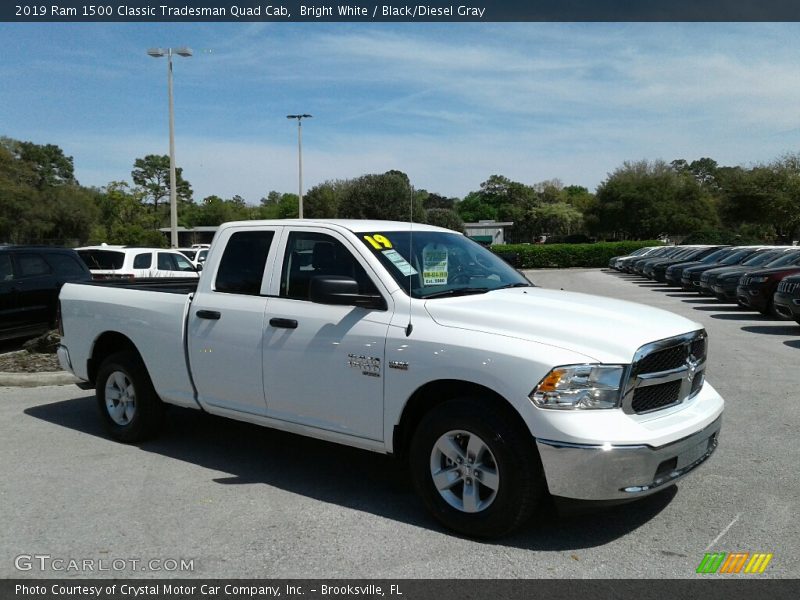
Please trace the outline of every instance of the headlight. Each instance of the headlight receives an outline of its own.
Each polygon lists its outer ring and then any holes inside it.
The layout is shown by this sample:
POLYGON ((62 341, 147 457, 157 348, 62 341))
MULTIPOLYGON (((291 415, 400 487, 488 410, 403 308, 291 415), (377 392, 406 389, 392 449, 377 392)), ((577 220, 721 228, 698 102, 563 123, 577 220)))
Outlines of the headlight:
POLYGON ((586 364, 555 367, 538 383, 528 397, 537 407, 553 409, 597 409, 614 408, 619 405, 622 379, 626 369, 625 365, 608 365, 586 364))
POLYGON ((762 283, 768 280, 768 276, 755 276, 750 278, 750 283, 762 283))

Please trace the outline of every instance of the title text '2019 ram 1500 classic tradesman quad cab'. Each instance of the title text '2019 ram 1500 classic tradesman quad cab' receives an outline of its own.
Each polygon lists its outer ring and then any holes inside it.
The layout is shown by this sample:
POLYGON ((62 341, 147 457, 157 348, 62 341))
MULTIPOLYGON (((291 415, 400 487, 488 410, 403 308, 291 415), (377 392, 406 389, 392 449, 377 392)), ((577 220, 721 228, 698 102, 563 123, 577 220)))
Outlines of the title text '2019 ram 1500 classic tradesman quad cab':
POLYGON ((141 286, 65 285, 60 297, 64 336, 59 355, 62 365, 96 388, 99 408, 113 438, 131 443, 156 433, 165 402, 408 459, 414 485, 432 514, 447 527, 474 536, 496 536, 509 532, 531 516, 544 494, 583 500, 626 500, 648 495, 681 478, 704 462, 716 448, 724 401, 705 380, 707 337, 700 325, 665 311, 620 301, 536 287, 491 252, 458 233, 431 226, 395 222, 294 220, 228 223, 218 230, 200 280, 172 290, 141 286))

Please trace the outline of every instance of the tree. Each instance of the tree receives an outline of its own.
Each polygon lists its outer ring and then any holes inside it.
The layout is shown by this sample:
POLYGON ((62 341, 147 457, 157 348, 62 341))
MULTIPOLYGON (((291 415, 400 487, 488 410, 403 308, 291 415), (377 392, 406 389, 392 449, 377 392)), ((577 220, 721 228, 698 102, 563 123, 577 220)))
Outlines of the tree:
POLYGON ((599 186, 596 195, 596 203, 591 211, 593 228, 598 233, 626 238, 642 239, 653 238, 663 233, 686 234, 696 230, 717 226, 718 219, 712 200, 692 174, 678 171, 663 161, 639 161, 624 163, 599 186))
POLYGON ((20 163, 16 170, 18 175, 26 174, 18 181, 26 183, 39 190, 60 185, 77 185, 74 175, 73 158, 66 156, 60 147, 52 144, 42 145, 14 140, 3 136, 0 140, 0 146, 8 152, 12 159, 20 163))
POLYGON ((426 211, 426 215, 427 223, 433 225, 453 230, 461 233, 465 233, 464 224, 458 214, 454 210, 445 208, 431 208, 426 211))
MULTIPOLYGON (((154 213, 158 219, 158 204, 170 195, 170 163, 168 155, 148 155, 143 158, 136 158, 131 174, 133 182, 144 190, 146 199, 152 204, 154 213)), ((176 195, 179 203, 190 203, 192 199, 192 190, 190 184, 183 177, 181 168, 176 166, 176 195)))
POLYGON ((748 170, 741 169, 728 175, 723 193, 722 212, 727 224, 732 227, 737 227, 744 223, 756 224, 769 228, 784 241, 794 240, 800 231, 800 155, 788 154, 768 164, 756 166, 748 170))
POLYGON ((414 222, 425 222, 425 211, 420 200, 412 197, 410 182, 406 174, 399 171, 389 171, 380 175, 375 174, 365 175, 354 180, 344 190, 339 204, 338 215, 343 218, 370 219, 381 219, 401 221, 408 221, 412 213, 414 222))

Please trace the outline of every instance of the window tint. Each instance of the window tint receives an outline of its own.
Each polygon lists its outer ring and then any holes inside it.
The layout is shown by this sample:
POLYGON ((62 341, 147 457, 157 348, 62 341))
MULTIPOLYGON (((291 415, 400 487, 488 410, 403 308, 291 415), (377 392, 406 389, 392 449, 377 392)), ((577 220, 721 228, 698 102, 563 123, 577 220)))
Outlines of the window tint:
POLYGON ((280 291, 282 297, 304 300, 308 300, 310 282, 313 277, 328 275, 340 275, 354 278, 359 283, 359 294, 378 294, 377 288, 349 250, 338 240, 326 234, 306 232, 291 232, 289 237, 283 263, 280 291))
POLYGON ((121 252, 102 250, 79 250, 78 253, 81 258, 87 265, 89 269, 102 270, 110 270, 121 269, 124 262, 125 254, 121 252))
POLYGON ((40 255, 34 254, 20 254, 17 258, 21 277, 45 275, 50 273, 50 269, 47 263, 40 255))
POLYGON ((10 255, 6 254, 0 254, 0 281, 11 281, 13 278, 13 272, 10 255))
POLYGON ((182 255, 176 254, 172 254, 173 258, 176 264, 176 270, 184 272, 186 271, 191 272, 197 271, 196 270, 193 265, 182 255))
POLYGON ((272 231, 241 231, 233 234, 226 245, 216 276, 215 288, 217 292, 259 295, 266 261, 274 234, 272 231))
POLYGON ((149 252, 136 255, 134 259, 133 266, 134 269, 150 269, 152 262, 152 253, 149 252))
POLYGON ((57 274, 70 276, 75 275, 82 275, 86 273, 85 268, 75 257, 68 254, 56 253, 51 253, 44 256, 57 274))
POLYGON ((157 260, 157 266, 158 270, 171 271, 177 270, 175 264, 173 255, 169 253, 159 252, 157 260))

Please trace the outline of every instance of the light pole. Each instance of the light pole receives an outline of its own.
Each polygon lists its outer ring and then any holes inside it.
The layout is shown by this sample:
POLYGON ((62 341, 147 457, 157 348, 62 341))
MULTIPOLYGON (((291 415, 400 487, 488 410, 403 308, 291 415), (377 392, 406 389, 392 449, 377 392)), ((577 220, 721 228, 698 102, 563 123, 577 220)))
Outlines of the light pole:
POLYGON ((287 115, 287 119, 297 119, 298 125, 298 162, 299 184, 299 218, 303 219, 303 195, 302 172, 302 128, 301 123, 303 118, 312 118, 312 115, 308 114, 293 114, 287 115))
POLYGON ((177 200, 175 166, 174 131, 173 75, 172 59, 173 53, 183 57, 191 57, 193 53, 191 49, 187 47, 181 47, 176 49, 170 48, 165 49, 159 48, 154 48, 148 49, 147 54, 156 58, 167 56, 168 60, 168 91, 169 113, 169 146, 170 168, 170 215, 171 237, 171 248, 178 248, 177 220, 177 200))

